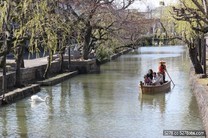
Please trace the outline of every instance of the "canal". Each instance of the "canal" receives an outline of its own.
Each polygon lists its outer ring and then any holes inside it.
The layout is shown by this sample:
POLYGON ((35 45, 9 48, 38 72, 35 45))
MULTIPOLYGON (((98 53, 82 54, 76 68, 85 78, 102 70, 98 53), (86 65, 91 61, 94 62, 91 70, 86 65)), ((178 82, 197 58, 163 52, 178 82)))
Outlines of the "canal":
POLYGON ((163 130, 203 130, 202 121, 201 121, 195 98, 190 90, 189 79, 189 74, 190 64, 186 48, 182 46, 176 46, 172 47, 143 47, 128 54, 122 56, 115 60, 101 66, 101 74, 96 74, 80 75, 51 87, 43 87, 41 91, 37 94, 42 97, 49 95, 52 98, 47 102, 37 103, 35 104, 30 102, 29 97, 16 103, 0 108, 0 137, 11 138, 20 138, 24 137, 35 138, 119 138, 159 138, 163 137, 163 130), (138 85, 139 82, 150 68, 157 72, 159 60, 165 60, 168 71, 176 86, 170 92, 153 95, 142 95, 139 90, 138 85))

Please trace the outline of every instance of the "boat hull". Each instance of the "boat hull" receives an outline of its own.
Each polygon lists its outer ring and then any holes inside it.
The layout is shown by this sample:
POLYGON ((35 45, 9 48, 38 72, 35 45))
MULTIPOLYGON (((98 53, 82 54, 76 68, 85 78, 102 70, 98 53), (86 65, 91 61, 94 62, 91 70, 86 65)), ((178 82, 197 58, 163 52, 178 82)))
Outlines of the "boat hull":
POLYGON ((171 88, 171 81, 169 81, 165 83, 164 84, 155 86, 153 85, 143 85, 142 81, 141 83, 140 81, 140 87, 142 94, 152 94, 164 92, 169 92, 171 88))

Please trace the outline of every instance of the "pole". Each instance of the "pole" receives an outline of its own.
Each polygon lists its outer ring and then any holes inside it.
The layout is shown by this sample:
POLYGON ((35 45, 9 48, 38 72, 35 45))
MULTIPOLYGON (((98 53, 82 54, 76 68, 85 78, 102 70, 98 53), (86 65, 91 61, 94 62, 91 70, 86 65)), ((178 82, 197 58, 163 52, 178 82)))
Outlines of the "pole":
POLYGON ((166 72, 174 86, 176 85, 174 83, 167 70, 166 71, 166 72))
POLYGON ((70 72, 71 59, 70 46, 68 46, 67 50, 68 48, 68 69, 70 72))
MULTIPOLYGON (((203 64, 204 68, 204 74, 206 77, 206 43, 204 38, 204 34, 202 40, 203 38, 203 44, 204 48, 203 46, 204 53, 203 51, 204 63, 203 61, 204 65, 203 64)), ((207 13, 207 2, 208 1, 204 0, 203 1, 204 11, 206 15, 207 13)))
POLYGON ((203 62, 204 70, 204 74, 206 77, 206 43, 204 38, 203 37, 204 44, 203 42, 204 48, 203 46, 204 50, 203 48, 204 52, 203 53, 204 55, 204 64, 203 62))

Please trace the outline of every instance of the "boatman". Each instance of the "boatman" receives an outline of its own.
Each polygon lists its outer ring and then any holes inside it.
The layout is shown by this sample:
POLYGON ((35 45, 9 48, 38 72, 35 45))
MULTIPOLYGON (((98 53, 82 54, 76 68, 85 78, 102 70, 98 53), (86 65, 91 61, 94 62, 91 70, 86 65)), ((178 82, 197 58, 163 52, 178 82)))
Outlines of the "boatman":
POLYGON ((159 62, 159 69, 158 67, 159 72, 163 75, 163 82, 165 82, 165 78, 166 66, 165 64, 166 62, 162 60, 159 62))

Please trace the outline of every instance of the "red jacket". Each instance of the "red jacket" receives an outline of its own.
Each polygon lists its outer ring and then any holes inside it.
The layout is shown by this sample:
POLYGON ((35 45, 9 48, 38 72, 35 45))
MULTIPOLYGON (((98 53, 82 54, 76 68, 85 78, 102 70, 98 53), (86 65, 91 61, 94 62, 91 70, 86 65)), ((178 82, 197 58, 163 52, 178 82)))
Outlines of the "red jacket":
POLYGON ((164 75, 165 74, 166 66, 164 65, 160 65, 159 68, 159 72, 164 75))

